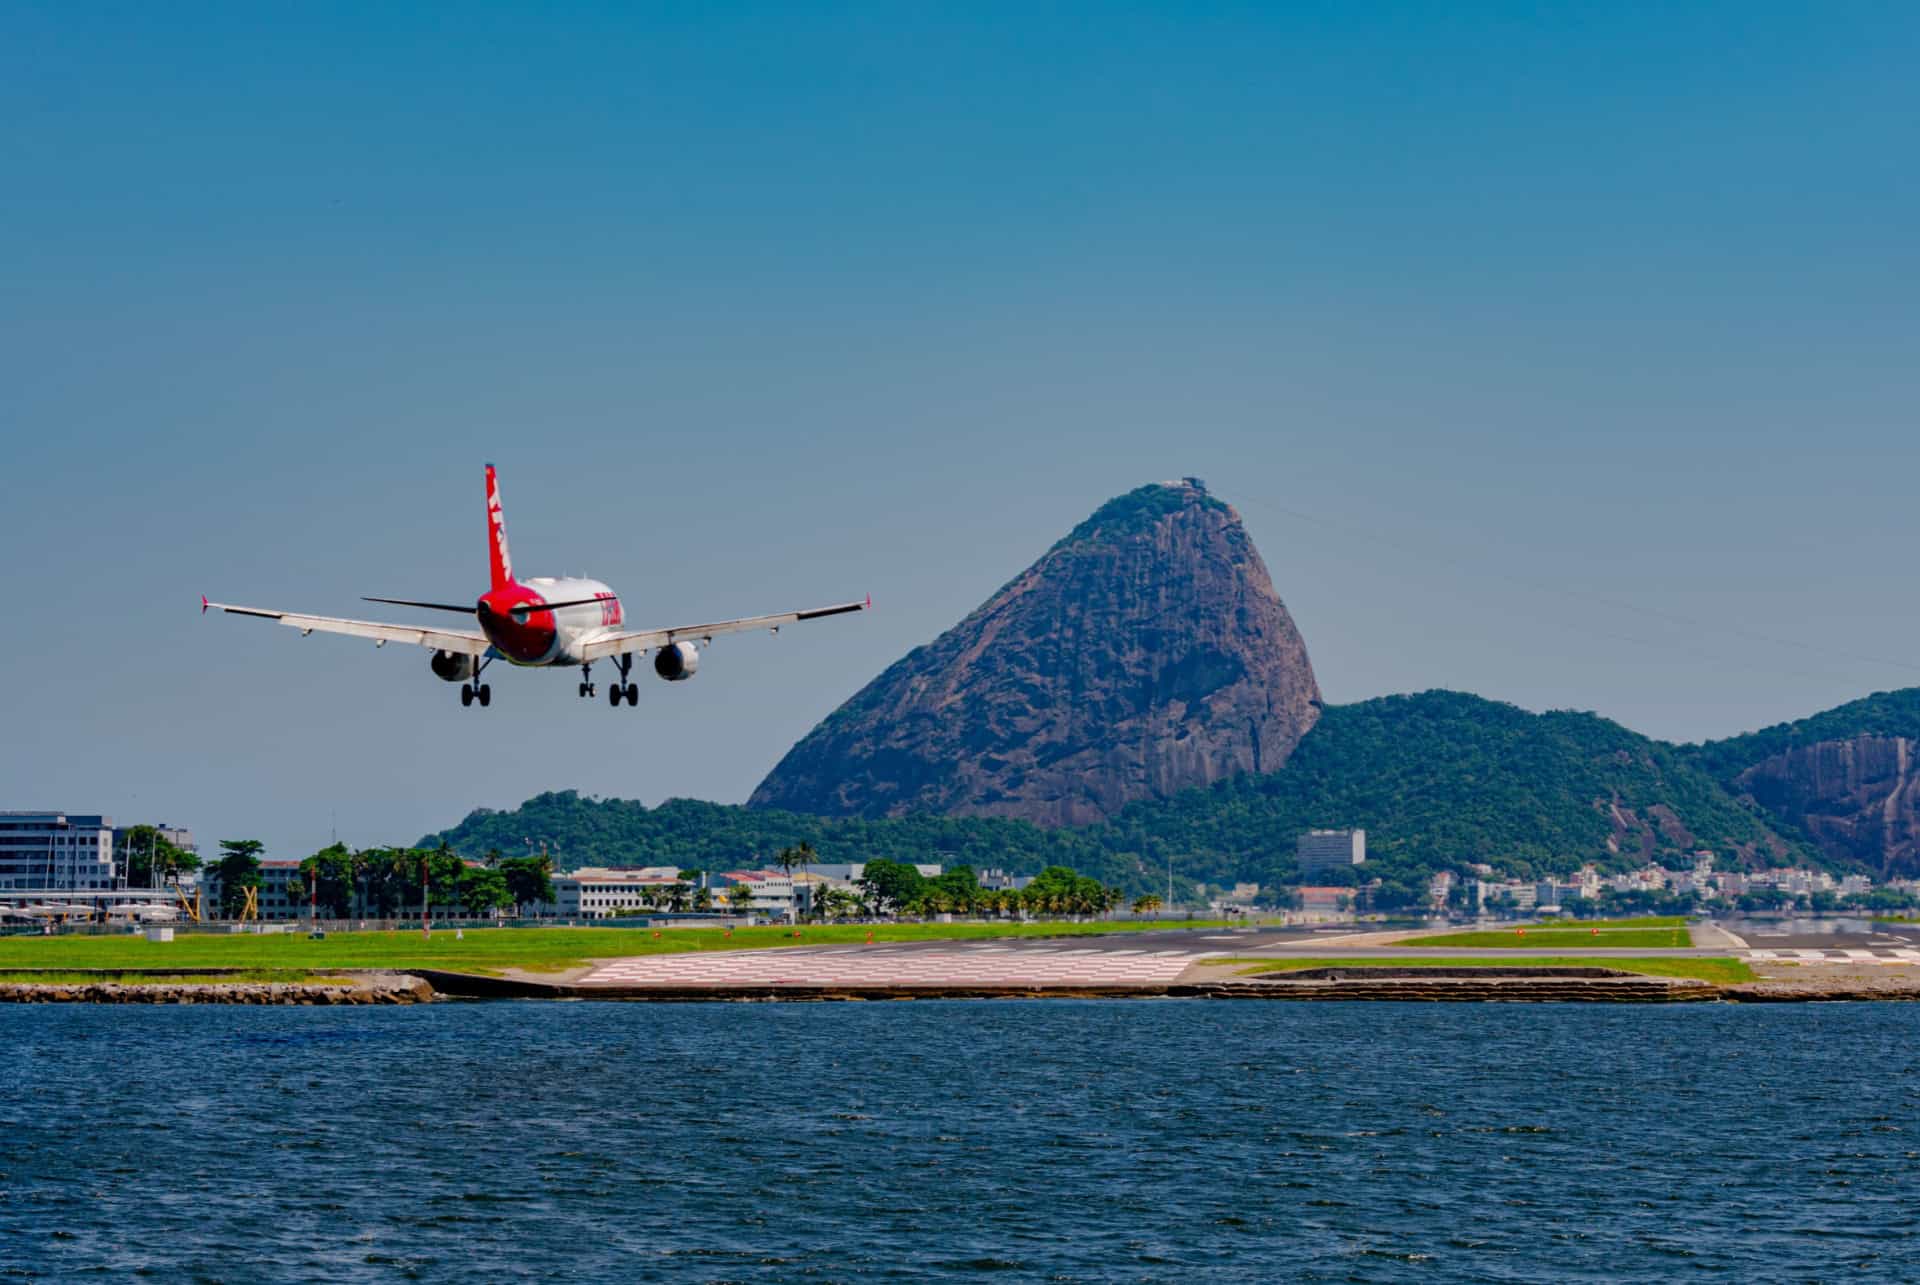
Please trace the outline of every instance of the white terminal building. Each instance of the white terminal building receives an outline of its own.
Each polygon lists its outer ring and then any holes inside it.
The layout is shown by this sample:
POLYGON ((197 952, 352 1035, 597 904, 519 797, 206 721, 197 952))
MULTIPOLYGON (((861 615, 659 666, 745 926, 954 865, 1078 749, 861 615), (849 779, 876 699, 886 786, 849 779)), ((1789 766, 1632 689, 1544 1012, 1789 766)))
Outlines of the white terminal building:
POLYGON ((50 811, 0 811, 0 890, 108 891, 115 887, 114 828, 110 817, 50 811))
POLYGON ((679 869, 672 867, 607 868, 603 867, 583 867, 563 874, 556 873, 552 878, 557 900, 558 915, 565 918, 602 918, 647 908, 647 895, 668 889, 679 882, 679 869))
POLYGON ((1362 829, 1344 830, 1321 830, 1317 829, 1300 836, 1297 841, 1297 860, 1300 873, 1305 876, 1362 865, 1366 859, 1366 831, 1362 829))

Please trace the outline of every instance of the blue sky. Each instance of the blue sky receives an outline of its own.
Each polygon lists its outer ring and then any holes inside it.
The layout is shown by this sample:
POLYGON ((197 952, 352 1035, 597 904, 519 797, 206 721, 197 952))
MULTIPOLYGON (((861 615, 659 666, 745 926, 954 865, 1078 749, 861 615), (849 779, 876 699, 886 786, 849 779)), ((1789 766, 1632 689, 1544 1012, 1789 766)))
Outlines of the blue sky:
POLYGON ((1148 480, 1197 473, 1243 513, 1335 702, 1443 685, 1539 707, 1590 708, 1672 739, 1724 735, 1920 680, 1920 597, 1913 592, 1920 195, 1914 160, 1920 11, 1897 4, 934 6, 316 7, 11 5, 0 18, 0 531, 17 586, 0 712, 0 803, 164 818, 300 856, 327 840, 396 842, 545 789, 740 800, 791 742, 889 662, 958 619, 1105 498, 1148 480), (480 463, 499 462, 518 570, 609 579, 640 621, 673 623, 875 594, 874 615, 717 644, 693 684, 645 686, 639 711, 576 701, 570 673, 505 673, 490 711, 463 711, 417 653, 197 615, 198 595, 345 615, 360 595, 470 596, 485 582, 480 463))

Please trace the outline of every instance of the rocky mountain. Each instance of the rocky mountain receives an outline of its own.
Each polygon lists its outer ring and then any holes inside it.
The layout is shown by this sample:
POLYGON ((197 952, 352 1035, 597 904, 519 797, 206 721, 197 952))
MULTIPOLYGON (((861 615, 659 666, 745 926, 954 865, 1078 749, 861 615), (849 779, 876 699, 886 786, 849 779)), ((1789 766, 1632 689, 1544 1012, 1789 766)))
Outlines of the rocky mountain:
POLYGON ((898 816, 913 812, 1021 818, 1047 825, 1081 825, 1112 816, 1126 805, 1244 774, 1277 771, 1319 717, 1319 693, 1304 645, 1235 511, 1189 479, 1143 487, 1107 503, 955 627, 890 667, 793 747, 752 795, 750 806, 838 816, 898 816))
POLYGON ((1834 862, 1860 866, 1881 878, 1920 875, 1920 692, 1919 688, 1878 694, 1805 719, 1699 747, 1697 757, 1730 791, 1763 809, 1778 822, 1803 834, 1834 862))

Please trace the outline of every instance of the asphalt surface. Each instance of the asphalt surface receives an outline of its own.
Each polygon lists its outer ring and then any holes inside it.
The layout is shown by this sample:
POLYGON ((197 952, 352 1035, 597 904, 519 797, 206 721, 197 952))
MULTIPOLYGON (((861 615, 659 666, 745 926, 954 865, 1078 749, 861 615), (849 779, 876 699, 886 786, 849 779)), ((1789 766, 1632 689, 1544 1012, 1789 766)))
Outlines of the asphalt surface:
POLYGON ((1604 958, 1737 957, 1762 965, 1855 965, 1880 973, 1882 965, 1920 966, 1920 927, 1827 922, 1775 923, 1734 920, 1695 928, 1694 946, 1621 948, 1573 944, 1454 947, 1394 945, 1393 938, 1432 932, 1425 929, 1375 931, 1364 925, 1332 928, 1172 929, 1044 938, 1005 938, 792 946, 773 951, 707 952, 600 961, 579 982, 584 987, 605 986, 874 984, 945 985, 1015 983, 1048 986, 1168 983, 1196 966, 1223 957, 1408 960, 1480 959, 1548 955, 1604 958))
POLYGON ((1868 930, 1830 931, 1812 931, 1790 925, 1734 921, 1724 925, 1753 949, 1871 949, 1877 947, 1920 948, 1920 925, 1872 925, 1868 930))

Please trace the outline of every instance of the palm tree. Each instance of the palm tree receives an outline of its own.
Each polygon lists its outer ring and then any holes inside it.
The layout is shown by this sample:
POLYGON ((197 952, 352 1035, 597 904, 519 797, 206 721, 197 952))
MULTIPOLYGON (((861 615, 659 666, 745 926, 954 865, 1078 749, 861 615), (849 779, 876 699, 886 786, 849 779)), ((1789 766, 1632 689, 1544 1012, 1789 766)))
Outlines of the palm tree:
POLYGON ((1132 905, 1132 909, 1135 914, 1150 914, 1161 909, 1164 900, 1156 894, 1148 894, 1136 899, 1132 905))
POLYGON ((775 858, 775 862, 781 869, 786 877, 790 879, 794 868, 804 863, 804 859, 801 855, 799 849, 793 846, 788 846, 780 849, 775 858))

